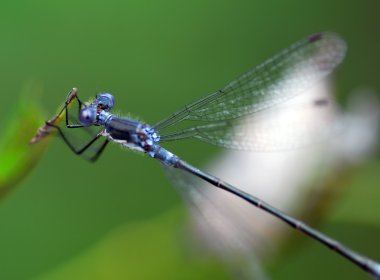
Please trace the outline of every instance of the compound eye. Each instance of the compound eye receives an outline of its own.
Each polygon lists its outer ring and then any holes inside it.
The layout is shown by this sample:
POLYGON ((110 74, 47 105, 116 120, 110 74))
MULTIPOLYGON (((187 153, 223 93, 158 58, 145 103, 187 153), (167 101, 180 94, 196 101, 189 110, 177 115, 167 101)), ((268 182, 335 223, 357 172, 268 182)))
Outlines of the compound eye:
POLYGON ((94 124, 95 124, 96 120, 97 113, 96 108, 92 107, 86 107, 82 109, 81 109, 79 113, 79 120, 82 125, 87 126, 94 124))
POLYGON ((115 100, 114 99, 113 95, 112 95, 109 93, 101 93, 96 96, 96 100, 97 99, 99 105, 100 105, 102 109, 107 111, 113 108, 115 100))

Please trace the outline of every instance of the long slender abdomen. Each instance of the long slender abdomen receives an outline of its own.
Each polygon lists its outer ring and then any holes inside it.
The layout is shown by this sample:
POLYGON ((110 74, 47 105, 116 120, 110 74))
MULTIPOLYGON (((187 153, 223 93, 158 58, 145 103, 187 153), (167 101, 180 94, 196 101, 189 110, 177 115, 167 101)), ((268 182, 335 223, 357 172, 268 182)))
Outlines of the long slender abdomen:
POLYGON ((178 163, 179 159, 177 156, 160 146, 158 145, 153 145, 151 149, 148 153, 150 156, 159 160, 164 164, 170 166, 174 166, 178 163))

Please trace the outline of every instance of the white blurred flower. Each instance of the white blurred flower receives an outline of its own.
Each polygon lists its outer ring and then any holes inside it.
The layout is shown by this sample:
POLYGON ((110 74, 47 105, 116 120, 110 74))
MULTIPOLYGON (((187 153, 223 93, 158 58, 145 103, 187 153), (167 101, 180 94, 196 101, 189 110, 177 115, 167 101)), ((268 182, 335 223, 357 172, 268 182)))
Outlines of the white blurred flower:
MULTIPOLYGON (((379 114, 379 102, 369 91, 359 91, 353 95, 349 108, 342 113, 331 96, 333 89, 330 83, 325 80, 297 97, 281 105, 256 115, 251 119, 245 119, 238 127, 242 130, 241 137, 249 137, 257 140, 262 150, 279 150, 275 152, 255 152, 228 150, 212 162, 206 170, 210 173, 292 215, 305 218, 307 222, 314 223, 307 218, 320 215, 321 200, 335 190, 328 189, 331 179, 346 168, 368 157, 378 142, 379 114)), ((252 251, 261 258, 269 256, 280 248, 281 243, 286 240, 288 227, 276 219, 238 198, 222 190, 210 187, 200 181, 195 183, 197 191, 192 191, 190 200, 194 201, 192 215, 193 229, 206 247, 226 258, 228 262, 244 261, 248 263, 254 258, 252 251), (244 260, 247 256, 251 260, 244 260)), ((239 131, 234 133, 239 137, 239 131)))

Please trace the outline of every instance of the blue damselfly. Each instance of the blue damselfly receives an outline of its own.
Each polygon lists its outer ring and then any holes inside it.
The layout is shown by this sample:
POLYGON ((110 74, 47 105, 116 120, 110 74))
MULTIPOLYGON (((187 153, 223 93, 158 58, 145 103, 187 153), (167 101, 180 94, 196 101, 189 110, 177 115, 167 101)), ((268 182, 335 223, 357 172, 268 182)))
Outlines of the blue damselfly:
MULTIPOLYGON (((36 135, 30 142, 35 143, 56 130, 65 142, 74 153, 92 161, 97 160, 109 142, 115 142, 156 159, 170 168, 180 169, 238 197, 274 216, 341 255, 376 278, 380 279, 380 265, 374 261, 355 252, 343 245, 300 221, 286 214, 263 201, 189 164, 176 155, 162 147, 161 143, 189 138, 194 138, 223 147, 247 150, 272 150, 265 143, 265 138, 253 138, 236 129, 239 125, 239 120, 278 105, 298 95, 328 75, 342 60, 346 51, 346 44, 338 35, 331 33, 317 33, 297 42, 260 65, 247 72, 221 89, 192 103, 152 126, 131 118, 116 116, 110 112, 116 102, 110 93, 99 93, 93 101, 84 103, 79 99, 76 88, 72 89, 68 95, 64 106, 56 116, 39 129, 36 135), (66 127, 73 129, 82 129, 97 128, 95 135, 88 143, 78 147, 58 124, 64 115, 66 127), (68 109, 76 101, 78 105, 76 121, 71 120, 68 109), (98 145, 100 138, 106 139, 98 145)), ((291 147, 287 137, 278 139, 278 145, 272 149, 291 147)), ((328 106, 327 100, 315 100, 314 106, 328 106)))

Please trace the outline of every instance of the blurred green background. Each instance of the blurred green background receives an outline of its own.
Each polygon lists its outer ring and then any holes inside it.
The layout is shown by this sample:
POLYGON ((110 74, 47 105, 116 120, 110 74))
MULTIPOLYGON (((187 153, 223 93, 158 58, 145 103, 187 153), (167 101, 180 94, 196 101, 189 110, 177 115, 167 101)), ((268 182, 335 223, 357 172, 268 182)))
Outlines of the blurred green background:
MULTIPOLYGON (((17 107, 18 98, 31 82, 39 86, 26 97, 39 103, 45 117, 50 118, 64 100, 69 89, 76 86, 83 100, 103 90, 115 94, 118 109, 140 117, 148 123, 153 123, 185 104, 220 87, 233 78, 299 39, 314 32, 328 30, 340 33, 349 45, 348 54, 337 75, 338 98, 343 105, 350 91, 365 86, 380 91, 380 16, 380 2, 376 0, 350 1, 337 0, 307 1, 118 1, 15 1, 3 0, 0 5, 0 63, 2 119, 2 139, 17 107)), ((0 279, 229 279, 226 270, 214 260, 199 260, 197 255, 186 254, 184 231, 185 208, 177 193, 166 178, 158 163, 112 145, 95 165, 79 159, 58 140, 53 142, 32 173, 0 202, 0 279)), ((352 172, 348 187, 320 229, 365 254, 380 260, 380 193, 380 159, 375 156, 352 172)), ((303 244, 270 267, 269 275, 274 279, 368 279, 367 275, 313 241, 302 239, 303 244)), ((189 142, 167 146, 195 165, 201 165, 219 150, 206 144, 189 142)))

